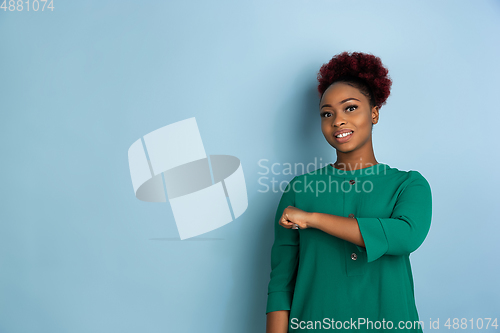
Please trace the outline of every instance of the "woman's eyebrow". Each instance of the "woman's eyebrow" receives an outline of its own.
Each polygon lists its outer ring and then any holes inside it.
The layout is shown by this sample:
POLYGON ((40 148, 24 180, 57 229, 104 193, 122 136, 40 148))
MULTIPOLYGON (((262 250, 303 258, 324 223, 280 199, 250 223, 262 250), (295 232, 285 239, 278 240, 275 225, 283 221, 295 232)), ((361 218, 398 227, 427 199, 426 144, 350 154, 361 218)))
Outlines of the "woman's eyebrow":
MULTIPOLYGON (((354 98, 351 97, 351 98, 344 99, 343 101, 339 102, 339 104, 342 104, 350 100, 355 100, 359 101, 358 99, 354 98)), ((324 104, 320 109, 324 107, 331 107, 331 105, 329 104, 324 104)))

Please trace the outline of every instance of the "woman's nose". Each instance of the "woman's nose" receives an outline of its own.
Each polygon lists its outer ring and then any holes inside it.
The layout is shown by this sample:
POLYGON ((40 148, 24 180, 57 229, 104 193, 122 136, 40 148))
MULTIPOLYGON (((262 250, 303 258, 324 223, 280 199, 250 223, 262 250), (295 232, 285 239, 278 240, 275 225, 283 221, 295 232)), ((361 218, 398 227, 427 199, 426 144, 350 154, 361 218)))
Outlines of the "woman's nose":
POLYGON ((346 122, 344 117, 341 116, 343 115, 334 115, 330 116, 333 117, 332 122, 332 127, 339 127, 345 124, 346 122))

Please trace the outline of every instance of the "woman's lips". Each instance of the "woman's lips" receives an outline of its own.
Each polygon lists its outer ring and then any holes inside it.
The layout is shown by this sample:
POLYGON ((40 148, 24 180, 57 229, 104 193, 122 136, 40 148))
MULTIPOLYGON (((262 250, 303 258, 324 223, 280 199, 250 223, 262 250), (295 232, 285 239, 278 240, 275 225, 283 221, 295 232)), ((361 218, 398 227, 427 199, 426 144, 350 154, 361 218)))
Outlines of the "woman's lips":
POLYGON ((334 136, 335 140, 339 143, 344 143, 350 140, 353 135, 353 131, 351 131, 351 134, 347 135, 348 136, 337 138, 339 137, 334 136))

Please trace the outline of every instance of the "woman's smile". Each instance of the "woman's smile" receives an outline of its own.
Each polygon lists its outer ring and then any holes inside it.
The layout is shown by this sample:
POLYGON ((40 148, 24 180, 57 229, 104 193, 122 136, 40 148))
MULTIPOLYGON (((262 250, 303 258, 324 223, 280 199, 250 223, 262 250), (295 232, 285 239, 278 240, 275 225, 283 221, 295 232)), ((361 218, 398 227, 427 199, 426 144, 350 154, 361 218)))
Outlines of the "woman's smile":
POLYGON ((339 130, 341 131, 337 131, 334 135, 334 137, 338 143, 344 143, 350 140, 354 133, 354 131, 350 130, 339 130), (339 132, 341 133, 338 133, 339 132))

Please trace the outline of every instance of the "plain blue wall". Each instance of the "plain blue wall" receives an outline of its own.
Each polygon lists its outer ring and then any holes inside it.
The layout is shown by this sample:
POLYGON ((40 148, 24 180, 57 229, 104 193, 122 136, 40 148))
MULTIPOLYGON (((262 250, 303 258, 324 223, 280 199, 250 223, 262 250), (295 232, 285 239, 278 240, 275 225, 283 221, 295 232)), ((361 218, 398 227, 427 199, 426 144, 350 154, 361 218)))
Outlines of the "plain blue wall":
MULTIPOLYGON (((0 332, 228 332, 264 332, 274 217, 281 192, 261 193, 259 160, 268 159, 268 163, 335 162, 335 151, 321 135, 315 77, 320 66, 341 51, 366 51, 381 57, 394 81, 392 92, 373 131, 376 160, 404 170, 418 170, 429 180, 433 193, 433 217, 431 230, 424 244, 412 256, 417 307, 426 329, 429 319, 440 319, 442 332, 446 318, 500 317, 499 257, 499 150, 497 146, 499 118, 500 2, 496 1, 215 1, 54 1, 54 12, 0 12, 0 152, 1 156, 0 263, 0 332), (157 128, 195 116, 208 154, 229 154, 241 158, 248 191, 249 209, 236 221, 192 240, 166 241, 165 237, 179 237, 169 204, 146 203, 135 199, 128 167, 127 150, 134 141, 157 128)), ((280 174, 275 179, 288 182, 293 176, 280 174)))

